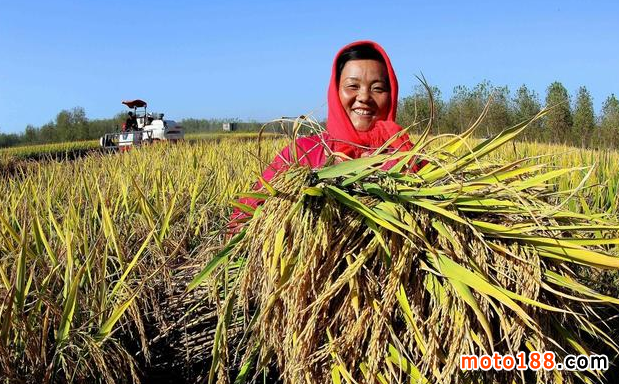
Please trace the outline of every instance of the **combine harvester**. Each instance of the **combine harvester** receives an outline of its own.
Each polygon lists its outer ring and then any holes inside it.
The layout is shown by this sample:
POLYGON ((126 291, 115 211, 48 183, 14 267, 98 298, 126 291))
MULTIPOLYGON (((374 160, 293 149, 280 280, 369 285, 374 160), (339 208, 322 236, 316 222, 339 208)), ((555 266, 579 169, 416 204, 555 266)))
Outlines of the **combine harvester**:
POLYGON ((100 140, 100 146, 105 149, 125 151, 130 149, 131 147, 163 141, 175 142, 184 139, 184 129, 173 120, 163 120, 164 113, 147 113, 146 109, 147 105, 145 101, 137 99, 138 100, 122 101, 128 108, 133 109, 133 113, 137 121, 137 128, 132 130, 127 130, 124 123, 123 125, 122 132, 106 133, 100 140))

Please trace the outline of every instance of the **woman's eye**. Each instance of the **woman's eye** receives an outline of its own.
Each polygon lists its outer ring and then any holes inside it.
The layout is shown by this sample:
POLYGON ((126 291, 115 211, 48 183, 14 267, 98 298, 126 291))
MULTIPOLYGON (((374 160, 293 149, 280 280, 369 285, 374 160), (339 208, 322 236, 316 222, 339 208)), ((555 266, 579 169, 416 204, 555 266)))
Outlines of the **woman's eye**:
POLYGON ((352 89, 355 90, 359 88, 360 87, 356 84, 349 84, 345 87, 348 89, 352 89))

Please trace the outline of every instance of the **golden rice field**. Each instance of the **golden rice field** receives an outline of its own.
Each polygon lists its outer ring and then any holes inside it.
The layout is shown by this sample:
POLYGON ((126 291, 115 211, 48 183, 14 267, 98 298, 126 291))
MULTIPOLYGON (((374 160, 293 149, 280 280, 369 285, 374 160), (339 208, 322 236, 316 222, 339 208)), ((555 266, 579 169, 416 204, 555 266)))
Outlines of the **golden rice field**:
MULTIPOLYGON (((63 154, 69 155, 77 151, 85 151, 99 148, 99 140, 88 140, 86 141, 69 142, 63 143, 41 144, 4 148, 0 148, 0 161, 6 162, 10 159, 21 159, 33 157, 42 158, 46 155, 59 155, 58 158, 63 154)), ((211 132, 207 133, 195 133, 187 134, 185 138, 188 141, 219 140, 223 138, 250 139, 255 138, 258 134, 249 132, 230 132, 226 133, 218 132, 211 132)), ((264 133, 265 137, 273 136, 273 133, 264 133)))
MULTIPOLYGON (((10 380, 28 377, 36 378, 35 382, 56 381, 59 376, 80 382, 93 375, 116 383, 120 371, 131 377, 133 358, 118 346, 118 338, 134 337, 139 340, 137 348, 147 354, 145 322, 151 320, 158 300, 150 297, 165 291, 165 281, 172 278, 179 266, 192 263, 199 253, 219 246, 223 239, 222 229, 229 211, 226 204, 235 193, 248 188, 261 167, 255 156, 256 142, 230 140, 219 143, 208 142, 198 145, 187 143, 171 146, 147 146, 122 154, 88 156, 69 163, 55 161, 27 166, 26 173, 2 179, 0 183, 0 275, 2 284, 0 312, 3 324, 0 339, 0 372, 10 380)), ((267 140, 263 144, 267 156, 271 157, 284 142, 280 140, 267 140)))
POLYGON ((90 140, 88 141, 83 141, 63 143, 32 145, 6 148, 0 149, 0 158, 6 158, 10 157, 25 158, 31 155, 36 155, 60 153, 69 153, 73 151, 85 150, 98 148, 99 145, 98 140, 90 140))
MULTIPOLYGON (((107 383, 148 381, 175 369, 194 372, 189 375, 203 378, 213 340, 212 335, 197 339, 184 339, 179 329, 193 329, 199 325, 188 323, 183 315, 198 308, 201 321, 215 323, 224 296, 219 292, 183 294, 186 284, 225 245, 225 230, 231 202, 237 193, 249 190, 264 166, 288 141, 271 137, 261 142, 262 159, 257 156, 258 142, 249 136, 221 138, 176 144, 146 146, 121 154, 94 154, 71 161, 30 162, 15 165, 15 155, 37 150, 33 148, 0 151, 0 382, 93 382, 92 378, 107 383), (173 366, 171 359, 180 356, 185 359, 184 367, 173 366), (1 172, 10 166, 18 167, 19 171, 1 172), (180 298, 183 304, 172 303, 170 298, 180 298)), ((529 164, 546 164, 557 169, 576 168, 571 174, 558 171, 558 188, 574 191, 565 205, 576 212, 605 212, 615 217, 618 213, 619 155, 616 151, 595 151, 537 144, 516 143, 505 145, 487 160, 515 161, 529 156, 529 164)), ((53 147, 70 151, 73 144, 53 147)), ((94 145, 87 141, 79 147, 94 145)))
MULTIPOLYGON (((559 179, 561 189, 567 189, 577 186, 582 182, 582 178, 589 175, 584 186, 588 188, 578 195, 587 196, 587 203, 591 204, 590 208, 601 210, 610 213, 617 213, 619 209, 619 173, 616 168, 619 160, 619 152, 614 150, 602 150, 584 149, 566 146, 537 143, 530 143, 517 142, 505 146, 490 155, 490 159, 499 159, 510 160, 528 157, 532 158, 531 163, 544 164, 561 168, 571 167, 584 169, 578 172, 573 172, 559 179), (593 169, 590 175, 587 174, 593 169)), ((98 149, 98 142, 94 140, 81 142, 26 146, 0 149, 0 172, 10 164, 34 154, 59 153, 69 153, 78 150, 98 149)), ((258 136, 254 133, 202 133, 198 134, 187 134, 187 141, 200 141, 219 140, 230 138, 251 140, 258 136)), ((575 210, 582 210, 582 205, 574 200, 569 202, 570 207, 575 210)), ((472 139, 469 145, 475 145, 480 141, 472 139)), ((265 138, 273 136, 269 133, 264 133, 265 138)))

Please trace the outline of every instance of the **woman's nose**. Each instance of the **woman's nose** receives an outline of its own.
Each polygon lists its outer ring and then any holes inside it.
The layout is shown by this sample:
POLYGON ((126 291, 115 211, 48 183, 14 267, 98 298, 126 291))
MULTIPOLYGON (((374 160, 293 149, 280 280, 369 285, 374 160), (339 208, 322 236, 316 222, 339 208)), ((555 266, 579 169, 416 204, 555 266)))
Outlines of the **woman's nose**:
POLYGON ((369 101, 370 97, 370 94, 368 90, 363 88, 361 88, 357 94, 357 97, 356 97, 358 101, 365 102, 369 101))

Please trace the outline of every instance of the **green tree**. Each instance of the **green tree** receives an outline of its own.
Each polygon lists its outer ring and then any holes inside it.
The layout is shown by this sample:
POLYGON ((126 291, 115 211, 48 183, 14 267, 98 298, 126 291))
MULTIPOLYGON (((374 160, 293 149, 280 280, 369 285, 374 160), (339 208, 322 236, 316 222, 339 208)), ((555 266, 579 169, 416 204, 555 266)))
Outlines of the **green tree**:
POLYGON ((58 141, 57 134, 56 126, 53 122, 49 122, 41 127, 39 130, 39 135, 41 144, 42 143, 50 143, 58 141))
MULTIPOLYGON (((422 85, 418 85, 414 87, 413 94, 404 98, 399 101, 398 110, 397 121, 401 126, 406 127, 416 122, 420 124, 419 127, 423 129, 426 125, 426 123, 430 117, 430 99, 426 88, 422 85)), ((431 87, 431 91, 434 104, 436 126, 439 127, 441 123, 440 118, 444 108, 444 103, 441 99, 441 91, 436 87, 431 87)))
POLYGON ((508 86, 499 87, 492 86, 488 89, 489 94, 481 94, 477 97, 486 98, 490 103, 486 117, 482 123, 482 128, 486 135, 486 136, 495 135, 508 128, 513 124, 513 113, 510 108, 509 101, 510 96, 508 86))
POLYGON ((55 121, 55 136, 54 134, 51 141, 59 141, 63 142, 68 141, 73 141, 75 138, 74 132, 72 132, 71 125, 72 125, 71 120, 72 119, 71 112, 67 110, 61 110, 57 115, 55 121))
POLYGON ((615 149, 619 147, 619 101, 613 93, 606 100, 602 106, 600 124, 600 128, 602 132, 602 135, 609 138, 609 144, 615 149))
POLYGON ((580 145, 582 148, 589 144, 595 128, 595 118, 592 99, 590 94, 585 86, 581 86, 578 91, 577 97, 574 110, 573 123, 573 133, 574 137, 573 144, 580 145))
POLYGON ((26 128, 23 137, 23 142, 27 144, 33 144, 38 142, 39 141, 38 134, 38 130, 33 126, 29 124, 26 128))
POLYGON ((75 107, 70 110, 63 110, 56 115, 55 126, 54 133, 51 138, 52 141, 60 142, 81 140, 92 139, 92 138, 89 132, 89 122, 86 116, 85 110, 81 107, 75 107))
POLYGON ((570 107, 570 97, 565 87, 559 82, 554 82, 547 88, 546 107, 551 109, 544 120, 544 130, 548 141, 556 143, 565 143, 571 134, 572 128, 572 113, 570 107))
POLYGON ((20 139, 19 135, 13 133, 9 134, 0 133, 0 148, 8 147, 17 145, 21 142, 20 139))
POLYGON ((495 135, 506 128, 510 126, 513 120, 512 113, 509 104, 509 91, 507 87, 496 87, 486 80, 476 85, 472 90, 464 86, 456 87, 446 109, 444 116, 444 125, 449 132, 459 133, 469 128, 479 117, 488 101, 489 103, 487 117, 482 121, 477 131, 480 135, 487 136, 495 135))
MULTIPOLYGON (((538 94, 534 91, 529 89, 523 84, 518 88, 512 101, 513 119, 514 123, 519 123, 529 119, 536 115, 541 109, 541 105, 538 94)), ((540 120, 538 119, 531 124, 524 133, 524 139, 541 140, 542 129, 540 120)))
POLYGON ((462 84, 454 88, 453 93, 446 107, 445 115, 443 121, 443 125, 448 132, 459 134, 469 128, 479 116, 483 109, 485 101, 478 96, 485 90, 485 85, 479 85, 472 90, 462 84))
POLYGON ((83 107, 77 107, 73 108, 70 112, 70 126, 76 140, 86 140, 91 138, 89 134, 89 126, 85 111, 83 107))

